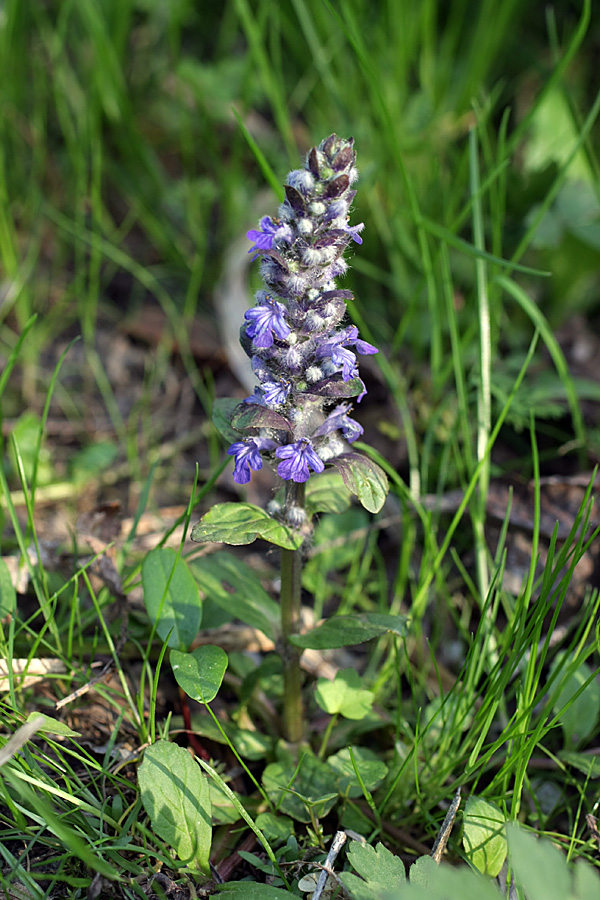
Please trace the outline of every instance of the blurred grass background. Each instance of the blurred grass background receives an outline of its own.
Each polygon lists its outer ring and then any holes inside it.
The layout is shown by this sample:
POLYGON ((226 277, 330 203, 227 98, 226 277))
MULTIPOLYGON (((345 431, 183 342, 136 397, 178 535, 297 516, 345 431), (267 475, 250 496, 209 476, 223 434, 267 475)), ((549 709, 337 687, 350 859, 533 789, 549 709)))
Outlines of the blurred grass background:
MULTIPOLYGON (((515 0, 388 2, 308 0, 229 0, 219 3, 184 0, 50 0, 44 4, 6 0, 0 11, 0 359, 8 359, 31 316, 39 315, 21 350, 21 388, 5 393, 2 415, 15 418, 26 407, 42 409, 49 378, 43 350, 58 339, 83 335, 85 368, 97 382, 117 434, 126 446, 132 437, 96 344, 98 320, 114 325, 154 304, 162 307, 202 406, 210 406, 210 373, 199 371, 188 343, 192 322, 213 319, 215 294, 230 244, 255 225, 267 177, 246 138, 256 141, 279 183, 304 151, 332 131, 355 137, 361 175, 353 220, 366 222, 365 243, 353 259, 347 286, 356 291, 356 316, 366 336, 385 350, 378 359, 389 391, 403 416, 400 430, 388 425, 391 440, 407 439, 413 485, 437 487, 436 447, 454 431, 457 391, 465 429, 476 400, 482 315, 489 315, 490 394, 503 402, 533 333, 530 314, 508 297, 495 277, 514 271, 490 256, 552 273, 552 278, 513 273, 555 331, 575 314, 597 318, 600 247, 596 78, 600 23, 589 1, 521 4, 515 0)), ((558 419, 565 411, 565 384, 551 377, 534 391, 536 406, 558 419)), ((460 481, 460 457, 474 435, 462 433, 456 440, 453 480, 460 481)), ((78 416, 76 391, 57 392, 66 415, 78 416)), ((527 397, 512 410, 519 427, 528 424, 527 397)), ((136 448, 128 454, 135 472, 136 448)))

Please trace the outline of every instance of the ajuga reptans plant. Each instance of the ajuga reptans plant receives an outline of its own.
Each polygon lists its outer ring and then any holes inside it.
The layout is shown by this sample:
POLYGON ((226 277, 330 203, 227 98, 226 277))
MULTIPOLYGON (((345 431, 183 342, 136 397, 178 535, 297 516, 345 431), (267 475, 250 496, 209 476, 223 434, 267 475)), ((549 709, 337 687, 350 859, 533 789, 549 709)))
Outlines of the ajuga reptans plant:
POLYGON ((285 198, 276 215, 262 217, 259 229, 248 231, 253 259, 259 258, 263 287, 256 293, 254 306, 246 312, 240 338, 257 380, 253 394, 237 405, 219 407, 215 418, 224 434, 236 434, 227 451, 234 459, 233 479, 242 486, 267 461, 286 485, 281 498, 270 503, 267 512, 248 504, 221 504, 214 507, 192 531, 193 540, 217 540, 240 545, 260 536, 282 547, 280 651, 284 677, 284 717, 286 736, 294 742, 302 738, 300 651, 292 642, 299 623, 301 581, 302 545, 311 531, 310 516, 319 507, 306 502, 305 483, 331 466, 341 475, 341 488, 332 481, 330 489, 351 491, 373 513, 381 508, 388 488, 385 474, 371 459, 353 449, 352 444, 364 431, 352 416, 352 400, 359 404, 367 392, 359 374, 357 355, 377 354, 378 349, 359 337, 357 326, 347 323, 347 301, 354 298, 350 291, 339 288, 336 282, 348 269, 344 254, 350 242, 362 244, 362 224, 350 225, 351 205, 356 193, 352 186, 358 177, 353 139, 344 140, 333 134, 309 151, 304 167, 288 173, 285 185, 285 198), (223 410, 227 411, 227 428, 223 427, 223 410))
POLYGON ((240 341, 249 358, 258 383, 252 396, 244 403, 259 408, 243 419, 261 426, 258 434, 234 442, 227 452, 235 457, 234 478, 240 485, 249 482, 252 469, 261 469, 264 457, 277 463, 277 473, 283 480, 306 483, 311 472, 322 472, 326 464, 344 455, 364 430, 351 416, 350 397, 360 402, 367 392, 359 376, 356 354, 377 354, 377 348, 360 339, 355 325, 344 325, 347 301, 353 298, 351 291, 339 289, 335 280, 349 268, 343 254, 351 240, 361 245, 363 224, 349 225, 350 206, 356 193, 351 187, 358 177, 352 140, 343 140, 332 135, 308 153, 305 167, 288 173, 285 186, 286 197, 275 218, 264 216, 259 229, 247 232, 254 245, 249 252, 261 258, 261 275, 266 286, 256 293, 256 305, 246 312, 240 341))

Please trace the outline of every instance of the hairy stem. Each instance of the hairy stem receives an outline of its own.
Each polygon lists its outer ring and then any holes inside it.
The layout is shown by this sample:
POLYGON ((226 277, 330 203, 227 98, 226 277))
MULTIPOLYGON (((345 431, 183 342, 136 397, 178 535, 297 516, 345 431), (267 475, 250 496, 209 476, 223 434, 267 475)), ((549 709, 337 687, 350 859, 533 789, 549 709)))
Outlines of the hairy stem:
MULTIPOLYGON (((281 615, 281 654, 283 665, 284 691, 283 714, 285 736, 288 741, 298 743, 303 739, 304 725, 301 690, 302 686, 302 675, 300 664, 301 650, 289 643, 289 636, 299 630, 301 601, 302 550, 283 550, 281 556, 281 593, 280 597, 281 615)), ((304 484, 289 482, 286 486, 286 512, 293 507, 304 507, 304 484)))

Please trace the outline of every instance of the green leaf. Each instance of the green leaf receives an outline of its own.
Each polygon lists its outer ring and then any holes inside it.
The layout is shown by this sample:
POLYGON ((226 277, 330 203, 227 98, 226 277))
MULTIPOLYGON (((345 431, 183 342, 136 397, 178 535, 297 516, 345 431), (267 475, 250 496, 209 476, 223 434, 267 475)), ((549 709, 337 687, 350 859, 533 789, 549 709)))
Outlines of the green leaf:
POLYGON ((409 875, 409 880, 412 885, 421 886, 425 888, 429 888, 435 875, 438 870, 438 865, 431 856, 421 856, 410 866, 409 875))
POLYGON ((292 429, 292 423, 284 416, 275 410, 255 404, 248 404, 240 403, 232 415, 231 421, 232 427, 239 431, 251 429, 271 428, 277 430, 287 432, 292 429))
POLYGON ((404 865, 400 859, 389 851, 383 844, 377 843, 375 848, 367 844, 362 844, 357 841, 351 841, 347 856, 348 860, 354 869, 364 880, 349 872, 344 872, 339 875, 342 883, 354 900, 380 900, 381 893, 385 891, 391 895, 406 883, 406 878, 404 865))
POLYGON ((575 767, 587 777, 594 779, 600 778, 600 757, 574 751, 563 751, 559 754, 559 758, 566 763, 575 767))
POLYGON ((288 891, 266 885, 244 881, 242 882, 229 882, 225 884, 217 886, 218 896, 233 897, 238 897, 242 900, 289 900, 291 895, 288 891))
POLYGON ((333 807, 339 796, 335 787, 335 776, 331 767, 307 752, 302 758, 298 773, 293 763, 280 761, 269 764, 264 770, 262 779, 263 785, 273 803, 282 812, 301 822, 311 822, 310 807, 317 817, 324 817, 333 807), (335 791, 332 793, 332 782, 335 791))
POLYGON ((197 560, 189 564, 201 589, 210 600, 229 613, 231 619, 235 618, 263 632, 268 638, 275 639, 280 607, 264 590, 256 574, 244 563, 230 553, 220 552, 197 560))
POLYGON ((505 821, 504 813, 494 804, 476 796, 472 796, 466 801, 463 825, 463 844, 467 856, 472 865, 482 873, 491 877, 496 877, 501 870, 506 858, 507 852, 505 821))
POLYGON ((263 812, 258 815, 255 821, 257 826, 263 834, 270 844, 281 844, 286 842, 290 836, 294 834, 294 824, 292 819, 283 815, 278 815, 268 812, 263 812))
POLYGON ((358 498, 360 502, 369 512, 376 513, 383 507, 388 491, 388 480, 384 471, 375 462, 359 453, 351 452, 338 457, 331 460, 331 464, 337 468, 347 489, 358 498))
POLYGON ((507 829, 507 834, 511 865, 518 883, 524 890, 529 900, 565 900, 571 896, 571 876, 565 859, 559 851, 547 841, 538 839, 512 823, 507 829))
POLYGON ((29 714, 26 721, 36 721, 38 731, 43 733, 52 734, 68 737, 81 737, 80 733, 72 730, 64 723, 56 719, 39 712, 34 711, 29 714))
POLYGON ((179 685, 188 696, 197 701, 205 704, 210 702, 216 697, 222 682, 228 663, 228 656, 221 647, 210 645, 204 645, 188 653, 172 650, 170 659, 175 679, 179 685))
POLYGON ((228 443, 232 443, 238 441, 240 437, 239 433, 231 426, 231 418, 235 409, 239 406, 239 400, 231 398, 218 398, 213 401, 212 412, 212 421, 215 427, 228 443))
POLYGON ((316 701, 323 710, 331 715, 338 714, 353 720, 360 720, 368 714, 374 701, 375 695, 369 690, 363 688, 361 677, 355 669, 347 668, 337 672, 333 681, 323 677, 318 679, 315 695, 316 701))
POLYGON ((202 604, 197 585, 185 562, 172 548, 160 548, 149 552, 142 563, 142 582, 146 609, 151 620, 157 623, 157 632, 163 641, 168 639, 169 648, 186 649, 197 635, 202 617, 202 604))
POLYGON ((343 616, 333 616, 314 629, 303 635, 290 635, 290 642, 298 647, 316 649, 330 649, 359 644, 389 632, 402 636, 406 633, 407 618, 403 616, 394 616, 372 613, 343 616))
MULTIPOLYGON (((350 753, 350 748, 345 747, 326 761, 337 774, 338 791, 346 797, 355 798, 363 795, 362 787, 355 772, 350 753)), ((364 747, 351 747, 355 762, 363 783, 368 791, 372 791, 381 783, 388 773, 388 767, 375 752, 364 747)))
POLYGON ((227 543, 233 545, 242 545, 251 543, 259 537, 282 548, 296 550, 302 545, 303 537, 277 521, 260 508, 248 503, 224 503, 215 505, 192 529, 191 540, 198 542, 210 541, 227 543))
MULTIPOLYGON (((567 748, 575 748, 580 745, 594 732, 600 711, 600 684, 594 676, 594 671, 585 663, 581 663, 575 670, 570 672, 563 681, 561 691, 552 708, 556 714, 560 714, 560 723, 563 730, 565 744, 567 748), (578 697, 572 699, 577 692, 587 682, 587 684, 578 697)), ((555 671, 557 667, 568 666, 569 660, 568 656, 563 653, 558 655, 551 668, 551 672, 555 671)))
POLYGON ((306 487, 306 508, 311 515, 317 513, 333 513, 338 514, 344 512, 350 506, 350 496, 341 476, 338 472, 329 469, 322 473, 311 476, 306 487))
POLYGON ((160 740, 146 749, 143 761, 138 771, 138 778, 143 805, 150 818, 153 830, 174 850, 179 858, 191 868, 209 875, 209 857, 211 841, 211 807, 208 780, 192 757, 185 749, 167 741, 160 740))
POLYGON ((5 563, 4 559, 0 558, 0 618, 3 618, 14 613, 16 606, 16 593, 7 564, 5 563))
POLYGON ((192 715, 192 725, 195 733, 218 743, 226 745, 230 742, 234 745, 238 753, 246 760, 260 760, 272 753, 272 739, 256 731, 241 729, 229 721, 225 727, 226 736, 223 735, 211 717, 204 715, 192 715))

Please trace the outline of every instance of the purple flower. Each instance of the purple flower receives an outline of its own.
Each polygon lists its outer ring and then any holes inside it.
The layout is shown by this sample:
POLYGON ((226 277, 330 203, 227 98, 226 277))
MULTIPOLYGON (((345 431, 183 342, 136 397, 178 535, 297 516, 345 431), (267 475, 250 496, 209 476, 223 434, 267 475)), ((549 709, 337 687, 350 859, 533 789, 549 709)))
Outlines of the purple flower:
POLYGON ((263 450, 272 449, 276 443, 268 439, 259 439, 249 439, 232 444, 226 453, 235 457, 234 472, 233 476, 236 483, 241 484, 245 484, 249 482, 251 478, 251 474, 250 469, 257 471, 261 469, 263 465, 259 450, 263 450))
POLYGON ((271 404, 281 404, 286 401, 291 390, 292 386, 290 381, 281 377, 277 382, 264 382, 260 387, 264 402, 271 404))
POLYGON ((337 406, 328 416, 313 436, 324 436, 336 430, 341 430, 343 436, 350 444, 362 435, 364 430, 358 422, 348 416, 351 406, 348 402, 337 406))
POLYGON ((275 242, 279 240, 285 241, 289 243, 293 241, 293 235, 290 226, 286 223, 281 223, 278 219, 274 220, 268 216, 264 216, 260 221, 260 226, 259 230, 254 229, 247 232, 247 238, 256 244, 247 252, 260 255, 260 251, 270 250, 275 242))
POLYGON ((347 346, 355 346, 359 354, 370 355, 379 352, 374 346, 358 338, 358 327, 350 326, 339 333, 330 341, 318 348, 316 355, 318 359, 330 357, 335 365, 342 368, 342 378, 346 382, 359 375, 356 357, 353 352, 349 350, 347 346))
POLYGON ((343 228, 344 231, 349 234, 353 241, 359 244, 363 243, 362 237, 358 233, 364 229, 364 223, 357 224, 356 226, 351 226, 347 223, 343 228))
POLYGON ((284 305, 274 300, 266 293, 263 304, 258 305, 246 311, 245 318, 249 323, 246 328, 246 333, 252 340, 253 347, 257 349, 265 349, 271 347, 274 341, 273 334, 283 340, 290 334, 290 329, 285 320, 284 316, 286 309, 284 305))
POLYGON ((275 451, 275 455, 284 461, 279 464, 277 471, 279 476, 286 480, 292 480, 296 482, 306 482, 310 476, 309 467, 318 473, 324 470, 324 464, 315 451, 310 440, 304 438, 292 444, 280 447, 275 451))

